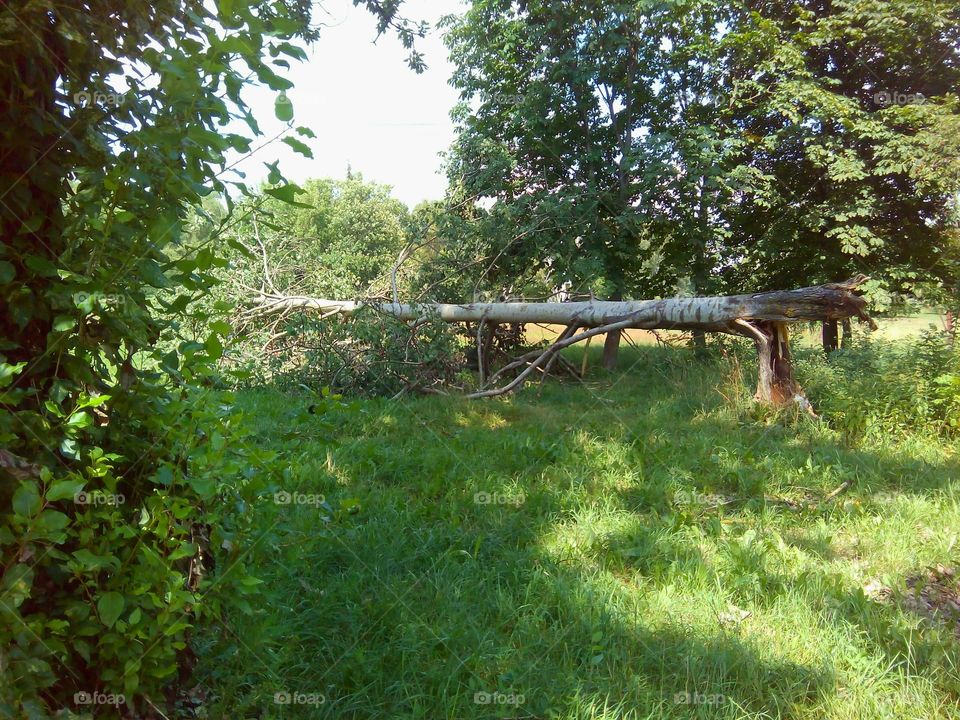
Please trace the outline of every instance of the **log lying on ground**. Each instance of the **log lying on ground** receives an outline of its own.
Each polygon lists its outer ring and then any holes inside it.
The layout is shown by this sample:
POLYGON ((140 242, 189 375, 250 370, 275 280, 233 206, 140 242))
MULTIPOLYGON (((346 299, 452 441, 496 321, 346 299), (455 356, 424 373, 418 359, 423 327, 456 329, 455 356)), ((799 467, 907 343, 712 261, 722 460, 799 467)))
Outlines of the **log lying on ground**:
POLYGON ((524 302, 451 304, 447 303, 368 303, 262 293, 251 312, 258 315, 299 310, 315 311, 324 316, 339 315, 350 316, 365 306, 405 321, 418 322, 433 316, 447 322, 524 323, 556 324, 586 330, 577 334, 567 334, 526 362, 527 368, 507 386, 474 393, 473 397, 484 397, 503 393, 519 387, 533 370, 547 366, 561 349, 598 334, 632 328, 654 330, 698 330, 742 335, 751 338, 757 344, 760 367, 757 400, 779 405, 803 399, 793 379, 787 325, 799 321, 830 321, 857 317, 872 324, 866 310, 866 302, 854 292, 868 278, 859 276, 849 281, 791 290, 716 297, 673 298, 641 301, 596 301, 560 303, 524 302))

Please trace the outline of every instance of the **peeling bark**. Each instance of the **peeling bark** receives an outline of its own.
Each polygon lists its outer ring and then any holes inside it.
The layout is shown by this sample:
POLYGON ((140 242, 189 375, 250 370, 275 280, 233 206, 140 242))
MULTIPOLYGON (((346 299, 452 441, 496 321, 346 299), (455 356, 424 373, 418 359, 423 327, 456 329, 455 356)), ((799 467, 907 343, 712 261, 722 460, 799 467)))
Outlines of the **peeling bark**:
POLYGON ((305 297, 261 294, 250 313, 256 315, 300 309, 317 311, 323 315, 351 315, 366 305, 405 321, 416 321, 434 315, 446 322, 478 322, 483 319, 491 323, 533 323, 567 325, 575 324, 589 328, 628 321, 624 328, 698 330, 743 334, 734 324, 735 320, 784 322, 833 320, 854 317, 870 322, 864 300, 853 292, 863 281, 862 276, 851 281, 792 290, 729 296, 632 301, 588 301, 563 303, 523 302, 454 304, 450 303, 373 303, 305 297))
POLYGON ((758 352, 759 376, 755 398, 762 403, 776 405, 784 405, 793 402, 797 396, 802 394, 794 379, 789 343, 789 333, 787 324, 779 322, 765 322, 755 325, 764 340, 755 339, 758 352))

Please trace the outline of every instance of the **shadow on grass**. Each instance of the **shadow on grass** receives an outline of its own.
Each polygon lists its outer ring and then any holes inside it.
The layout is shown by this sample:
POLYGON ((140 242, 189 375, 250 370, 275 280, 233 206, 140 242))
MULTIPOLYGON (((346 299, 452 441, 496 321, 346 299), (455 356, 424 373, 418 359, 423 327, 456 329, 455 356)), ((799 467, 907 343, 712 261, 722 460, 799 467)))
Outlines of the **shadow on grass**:
MULTIPOLYGON (((759 428, 730 413, 713 414, 721 399, 703 394, 717 380, 691 370, 666 376, 650 366, 656 355, 641 356, 640 379, 619 390, 543 387, 541 397, 477 404, 452 398, 395 403, 375 402, 318 418, 304 411, 309 398, 257 399, 264 413, 263 441, 289 453, 297 490, 324 493, 327 509, 262 507, 260 522, 276 524, 276 540, 258 547, 250 559, 267 583, 270 605, 228 617, 226 633, 208 635, 201 677, 224 709, 270 717, 409 717, 413 718, 578 717, 795 717, 815 713, 837 690, 830 655, 801 663, 719 621, 689 620, 686 604, 704 606, 697 592, 767 607, 788 594, 823 587, 843 621, 882 629, 873 642, 894 661, 919 644, 908 626, 873 620, 871 607, 826 574, 798 577, 770 564, 766 538, 743 528, 785 516, 798 523, 856 515, 863 508, 823 499, 842 477, 857 480, 843 497, 868 503, 875 492, 894 490, 923 495, 947 485, 955 468, 843 447, 835 440, 777 425, 759 428), (292 708, 274 703, 274 692, 322 696, 324 701, 292 708), (716 559, 703 556, 703 542, 729 536, 716 559)), ((792 543, 822 560, 834 558, 830 539, 797 536, 792 543)))

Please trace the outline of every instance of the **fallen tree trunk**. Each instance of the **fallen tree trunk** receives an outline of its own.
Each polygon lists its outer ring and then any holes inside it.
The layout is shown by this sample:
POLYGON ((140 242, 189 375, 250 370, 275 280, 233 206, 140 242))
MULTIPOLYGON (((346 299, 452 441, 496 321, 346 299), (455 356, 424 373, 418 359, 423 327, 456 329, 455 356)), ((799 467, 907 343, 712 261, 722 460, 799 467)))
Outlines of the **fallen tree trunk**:
POLYGON ((527 369, 507 386, 475 393, 475 398, 496 395, 520 387, 532 370, 545 366, 560 349, 603 332, 613 333, 632 328, 654 330, 689 330, 730 333, 750 337, 757 345, 760 367, 757 400, 774 404, 786 404, 802 396, 793 379, 787 324, 799 321, 833 321, 856 317, 873 324, 866 312, 866 302, 854 292, 868 278, 859 276, 849 281, 791 290, 715 297, 674 298, 640 301, 596 301, 557 303, 512 302, 498 303, 370 303, 261 293, 250 313, 255 315, 304 310, 319 312, 323 317, 335 315, 350 316, 365 307, 414 323, 433 317, 449 322, 558 324, 586 331, 579 334, 567 333, 529 362, 527 369))
POLYGON ((792 290, 718 297, 673 298, 641 301, 589 301, 558 303, 534 302, 472 303, 461 304, 443 303, 370 303, 305 297, 263 294, 258 302, 259 309, 268 312, 301 309, 348 316, 367 306, 402 320, 415 321, 435 314, 444 322, 534 323, 568 325, 575 323, 583 327, 597 327, 629 319, 629 328, 654 329, 701 330, 744 334, 734 326, 735 320, 783 322, 831 320, 853 317, 867 318, 864 300, 852 292, 863 281, 858 278, 851 281, 792 290))

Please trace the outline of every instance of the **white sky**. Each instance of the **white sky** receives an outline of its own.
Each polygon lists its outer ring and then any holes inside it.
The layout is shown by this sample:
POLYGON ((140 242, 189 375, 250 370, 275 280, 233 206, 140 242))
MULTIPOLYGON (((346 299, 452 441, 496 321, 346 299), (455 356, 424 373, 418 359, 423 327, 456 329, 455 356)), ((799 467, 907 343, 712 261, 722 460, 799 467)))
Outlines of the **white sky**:
MULTIPOLYGON (((290 135, 309 144, 315 159, 304 158, 278 140, 235 166, 246 173, 246 182, 254 187, 268 175, 264 162, 280 161, 280 169, 289 180, 298 183, 310 177, 344 177, 348 163, 366 179, 393 186, 393 195, 412 207, 421 200, 442 198, 447 185, 438 154, 448 148, 453 138, 453 125, 448 115, 458 96, 449 85, 450 67, 436 22, 442 15, 462 12, 465 8, 461 0, 408 0, 401 5, 401 14, 413 20, 425 20, 432 26, 428 37, 417 41, 417 48, 424 54, 428 69, 418 76, 405 63, 406 53, 396 36, 386 33, 373 45, 377 30, 374 17, 348 0, 326 0, 315 10, 315 20, 326 24, 317 43, 306 49, 309 60, 292 66, 285 74, 296 86, 286 94, 294 106, 294 126, 307 126, 317 135, 316 140, 290 135)), ((286 126, 274 117, 275 92, 259 87, 244 93, 264 134, 253 148, 280 132, 286 126)))

